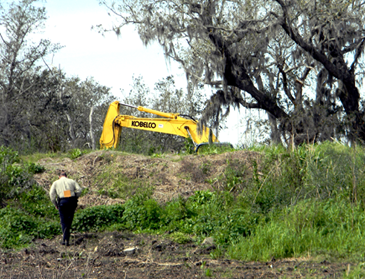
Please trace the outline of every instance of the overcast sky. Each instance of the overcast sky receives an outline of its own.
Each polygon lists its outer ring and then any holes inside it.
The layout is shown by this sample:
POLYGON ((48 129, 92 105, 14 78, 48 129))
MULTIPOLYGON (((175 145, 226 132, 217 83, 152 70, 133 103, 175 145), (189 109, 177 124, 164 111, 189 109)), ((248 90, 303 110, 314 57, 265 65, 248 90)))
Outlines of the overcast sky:
MULTIPOLYGON (((127 94, 131 87, 133 75, 137 76, 141 75, 146 83, 152 90, 155 83, 159 80, 169 75, 174 75, 177 87, 186 89, 185 74, 176 62, 166 63, 161 47, 156 44, 145 47, 132 27, 123 29, 119 39, 113 32, 103 36, 90 28, 99 24, 111 26, 112 21, 104 7, 99 5, 97 0, 50 0, 39 3, 46 7, 48 18, 45 32, 42 36, 48 38, 54 43, 58 43, 65 47, 52 57, 48 58, 47 63, 51 66, 60 67, 69 76, 77 76, 84 80, 89 77, 93 77, 95 81, 102 85, 112 88, 113 94, 121 98, 120 88, 127 94)), ((237 113, 229 118, 229 129, 219 134, 219 141, 228 141, 234 144, 238 142, 238 117, 237 113)))
POLYGON ((152 45, 147 48, 142 44, 136 32, 132 28, 124 28, 121 35, 118 39, 114 33, 110 33, 104 36, 91 29, 92 25, 103 24, 110 27, 111 19, 107 14, 106 9, 98 4, 97 0, 49 0, 45 5, 49 17, 47 24, 45 35, 54 43, 59 43, 65 47, 56 54, 53 58, 53 66, 61 67, 69 75, 76 75, 83 79, 89 77, 93 77, 101 84, 112 88, 112 92, 118 96, 119 88, 127 89, 131 83, 133 75, 142 75, 147 84, 152 87, 154 83, 168 75, 173 74, 180 85, 185 86, 185 78, 182 71, 178 69, 177 63, 172 62, 170 66, 166 65, 162 50, 157 44, 152 45))

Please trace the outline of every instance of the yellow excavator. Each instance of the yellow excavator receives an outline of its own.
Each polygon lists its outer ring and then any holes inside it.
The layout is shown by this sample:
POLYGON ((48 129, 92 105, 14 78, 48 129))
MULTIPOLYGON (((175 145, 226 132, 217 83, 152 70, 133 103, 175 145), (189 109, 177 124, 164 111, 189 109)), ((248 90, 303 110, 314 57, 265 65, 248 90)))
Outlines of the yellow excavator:
POLYGON ((142 107, 141 106, 137 107, 121 103, 118 101, 114 101, 109 107, 104 121, 102 134, 100 140, 100 148, 103 149, 116 148, 118 145, 122 127, 169 134, 181 136, 187 138, 191 138, 194 144, 194 149, 196 153, 201 146, 210 144, 210 143, 232 147, 232 144, 220 143, 209 128, 205 127, 199 132, 197 131, 198 121, 189 116, 176 113, 166 113, 155 110, 142 107), (143 118, 126 115, 120 115, 120 105, 134 108, 143 112, 154 114, 161 117, 147 118, 143 118))

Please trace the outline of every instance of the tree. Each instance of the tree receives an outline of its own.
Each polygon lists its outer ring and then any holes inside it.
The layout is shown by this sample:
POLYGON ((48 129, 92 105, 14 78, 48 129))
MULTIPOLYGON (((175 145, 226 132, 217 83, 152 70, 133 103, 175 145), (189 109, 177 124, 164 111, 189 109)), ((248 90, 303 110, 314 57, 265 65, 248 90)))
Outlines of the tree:
POLYGON ((37 111, 31 115, 28 122, 31 128, 31 136, 34 142, 36 150, 64 151, 68 149, 89 147, 93 149, 97 148, 95 142, 97 137, 100 137, 106 109, 106 106, 116 98, 110 93, 110 89, 99 84, 91 78, 82 81, 77 77, 68 78, 61 70, 53 69, 45 70, 40 78, 45 84, 45 88, 37 87, 39 98, 32 102, 37 111))
POLYGON ((268 112, 274 140, 278 140, 277 128, 282 132, 283 138, 296 144, 306 141, 321 141, 341 136, 365 141, 364 109, 361 105, 359 86, 362 82, 362 54, 364 50, 364 6, 361 0, 346 1, 342 0, 327 1, 323 0, 310 1, 292 0, 251 1, 199 0, 135 1, 121 0, 109 2, 101 1, 120 22, 113 29, 119 35, 122 27, 128 24, 135 25, 141 39, 146 45, 152 41, 158 41, 164 49, 166 56, 181 63, 185 70, 189 79, 195 84, 202 82, 217 87, 217 91, 209 101, 202 123, 214 118, 216 124, 228 112, 230 106, 241 106, 251 109, 260 109, 268 112))
POLYGON ((31 112, 31 107, 26 101, 32 99, 36 87, 41 85, 35 81, 42 83, 42 80, 37 80, 37 76, 41 75, 39 64, 43 57, 58 50, 59 46, 53 45, 47 40, 41 40, 33 44, 29 39, 32 33, 40 30, 44 24, 46 18, 45 9, 33 6, 34 0, 22 0, 17 3, 14 2, 5 8, 1 6, 0 25, 0 112, 0 143, 9 146, 14 144, 16 139, 20 143, 26 139, 30 139, 28 117, 31 112))
POLYGON ((60 47, 43 38, 33 43, 30 39, 33 34, 42 30, 46 19, 46 13, 45 8, 35 7, 36 0, 20 0, 5 7, 1 7, 0 26, 0 144, 22 152, 45 151, 64 151, 71 148, 80 148, 88 146, 94 149, 96 148, 95 137, 100 136, 104 117, 105 108, 114 98, 107 87, 100 85, 91 78, 83 81, 76 77, 68 78, 64 72, 55 68, 51 69, 45 62, 45 57, 56 52, 60 47))
MULTIPOLYGON (((183 116, 190 117, 197 119, 201 114, 203 105, 201 94, 198 89, 194 97, 191 91, 186 92, 182 89, 176 89, 173 75, 167 77, 155 83, 154 92, 154 97, 152 101, 152 108, 156 110, 164 112, 179 113, 183 116)), ((181 137, 167 134, 158 133, 154 138, 154 146, 157 147, 158 145, 161 152, 168 151, 181 151, 185 146, 185 139, 181 137)))
POLYGON ((81 148, 87 146, 94 149, 96 148, 95 139, 100 137, 104 120, 106 107, 116 99, 111 93, 109 88, 98 83, 92 78, 82 81, 78 78, 71 78, 64 81, 63 93, 70 97, 69 102, 63 112, 68 124, 67 138, 71 148, 81 148))
MULTIPOLYGON (((29 87, 29 91, 25 95, 18 96, 17 109, 15 113, 19 116, 22 122, 19 126, 9 130, 12 141, 9 145, 17 150, 28 151, 58 151, 62 149, 62 132, 65 128, 65 121, 61 121, 61 117, 63 108, 60 104, 67 102, 68 96, 59 95, 60 77, 56 76, 49 70, 42 70, 44 71, 34 72, 26 79, 22 80, 23 84, 29 87)), ((16 117, 13 122, 17 121, 16 117)))

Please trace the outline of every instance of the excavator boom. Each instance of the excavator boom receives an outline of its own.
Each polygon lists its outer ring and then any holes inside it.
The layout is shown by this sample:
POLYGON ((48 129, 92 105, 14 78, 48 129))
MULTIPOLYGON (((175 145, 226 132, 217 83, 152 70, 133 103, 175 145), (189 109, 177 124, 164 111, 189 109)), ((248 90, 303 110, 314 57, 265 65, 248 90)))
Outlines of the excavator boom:
POLYGON ((212 134, 210 130, 205 126, 201 132, 197 131, 198 122, 192 119, 187 119, 181 116, 177 113, 166 113, 142 107, 137 107, 126 105, 127 106, 135 108, 141 111, 154 114, 160 116, 159 118, 143 118, 126 115, 119 115, 121 102, 115 101, 110 105, 104 122, 102 136, 101 134, 100 143, 101 149, 116 148, 119 143, 120 134, 123 127, 169 134, 181 136, 187 138, 191 137, 194 143, 196 151, 200 144, 211 142, 218 142, 217 138, 212 134))

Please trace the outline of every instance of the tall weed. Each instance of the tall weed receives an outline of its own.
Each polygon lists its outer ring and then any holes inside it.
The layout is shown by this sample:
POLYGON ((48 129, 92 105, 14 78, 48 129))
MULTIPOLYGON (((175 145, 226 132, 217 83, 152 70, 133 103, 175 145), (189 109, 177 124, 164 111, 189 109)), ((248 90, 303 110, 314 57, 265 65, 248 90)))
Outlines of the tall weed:
POLYGON ((303 145, 297 148, 293 151, 288 151, 280 147, 262 148, 264 155, 264 159, 260 164, 260 175, 255 176, 248 195, 251 200, 254 195, 252 206, 260 212, 265 213, 280 207, 294 205, 302 200, 314 198, 323 200, 324 199, 340 197, 354 202, 365 202, 365 173, 364 169, 365 161, 365 153, 362 147, 351 148, 337 143, 324 142, 318 145, 303 145))
POLYGON ((303 201, 292 207, 285 208, 278 212, 272 212, 269 216, 268 220, 262 219, 251 235, 247 237, 241 237, 239 241, 234 245, 230 246, 228 254, 233 258, 244 260, 257 260, 266 261, 271 259, 271 257, 280 258, 305 256, 309 254, 314 255, 322 254, 335 256, 337 258, 348 258, 352 257, 354 259, 364 257, 365 242, 365 216, 360 205, 352 205, 343 200, 330 199, 326 201, 310 200, 303 201))

